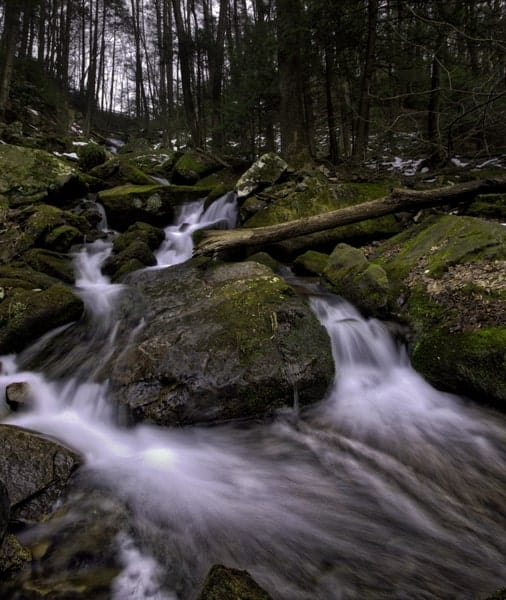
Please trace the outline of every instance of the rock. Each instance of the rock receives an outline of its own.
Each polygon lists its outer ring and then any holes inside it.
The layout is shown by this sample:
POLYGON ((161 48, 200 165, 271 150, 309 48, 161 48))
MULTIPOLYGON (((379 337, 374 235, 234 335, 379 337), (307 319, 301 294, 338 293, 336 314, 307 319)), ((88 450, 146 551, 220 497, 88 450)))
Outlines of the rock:
POLYGON ((134 186, 126 185, 98 192, 98 199, 104 206, 110 227, 123 231, 138 220, 162 227, 168 224, 174 218, 174 210, 176 206, 205 197, 212 189, 208 187, 194 186, 166 186, 162 185, 134 186))
POLYGON ((83 146, 79 146, 77 152, 79 159, 79 168, 85 171, 89 171, 95 167, 104 163, 107 159, 107 152, 103 147, 95 143, 90 143, 83 146))
POLYGON ((156 260, 149 246, 143 240, 137 240, 131 242, 126 248, 119 253, 108 258, 102 269, 105 274, 111 277, 112 281, 116 281, 122 276, 131 271, 148 266, 152 266, 156 265, 156 260))
POLYGON ((47 520, 23 535, 23 540, 26 546, 25 552, 31 557, 31 564, 18 565, 23 569, 10 574, 9 579, 0 582, 0 596, 8 599, 42 598, 46 600, 83 599, 109 600, 115 579, 121 571, 120 545, 129 516, 123 505, 100 492, 88 489, 76 493, 47 520))
POLYGON ((40 272, 34 270, 26 265, 24 268, 4 265, 0 267, 0 285, 4 291, 4 299, 9 299, 16 290, 44 290, 54 285, 59 283, 57 279, 40 272))
POLYGON ((506 600, 506 588, 501 588, 503 589, 496 590, 491 596, 486 596, 488 597, 483 599, 485 600, 506 600))
POLYGON ((46 289, 38 291, 26 290, 20 290, 0 302, 0 354, 18 352, 42 335, 57 327, 71 322, 80 318, 83 311, 83 302, 67 288, 61 285, 54 285, 46 289))
POLYGON ((66 163, 46 151, 6 144, 1 144, 0 149, 0 193, 8 197, 11 206, 27 205, 33 202, 49 201, 57 204, 63 201, 78 197, 84 193, 85 189, 76 171, 66 163))
POLYGON ((261 156, 239 179, 236 184, 235 190, 239 199, 243 199, 250 195, 256 191, 276 183, 288 169, 287 163, 280 157, 273 153, 268 153, 261 156))
POLYGON ((104 163, 88 171, 88 175, 102 182, 98 189, 109 188, 127 184, 140 185, 154 185, 154 180, 140 169, 127 158, 118 156, 110 159, 104 163))
POLYGON ((132 344, 111 358, 104 366, 104 375, 110 379, 113 396, 128 407, 135 419, 171 425, 263 416, 284 405, 292 405, 296 387, 301 405, 320 400, 333 378, 333 363, 328 336, 304 300, 268 268, 253 262, 218 264, 205 260, 196 260, 167 269, 135 273, 126 279, 144 298, 146 324, 132 344))
POLYGON ((124 251, 133 241, 142 241, 153 251, 159 248, 159 247, 165 238, 165 233, 163 229, 158 228, 146 223, 137 222, 132 225, 123 233, 115 237, 113 244, 113 252, 118 253, 124 251))
POLYGON ((84 237, 80 230, 70 225, 62 225, 57 227, 45 236, 44 241, 44 246, 48 249, 60 253, 64 253, 69 252, 72 246, 84 242, 84 237))
POLYGON ((6 386, 6 401, 12 410, 16 411, 30 408, 32 403, 30 385, 26 382, 14 382, 6 386))
MULTIPOLYGON (((13 534, 7 534, 2 545, 0 547, 0 577, 0 581, 7 575, 19 570, 25 566, 31 561, 32 557, 30 553, 13 534)), ((0 585, 0 593, 1 591, 1 583, 0 585)))
POLYGON ((247 571, 240 570, 226 567, 222 565, 214 565, 208 573, 204 586, 197 600, 271 600, 271 596, 260 587, 253 579, 247 571))
POLYGON ((136 154, 132 154, 128 156, 129 161, 135 166, 146 174, 153 175, 165 178, 169 177, 176 161, 181 155, 181 153, 176 151, 164 148, 156 150, 150 149, 147 151, 136 154))
POLYGON ((484 218, 497 219, 501 220, 502 222, 506 221, 506 194, 485 194, 477 197, 465 210, 465 214, 468 216, 480 217, 484 218))
POLYGON ((305 275, 323 275, 324 272, 328 264, 329 256, 326 254, 309 250, 297 258, 294 262, 294 272, 305 275))
POLYGON ((374 248, 369 258, 384 268, 390 281, 389 303, 392 310, 413 329, 414 339, 410 349, 414 366, 432 383, 439 388, 471 396, 477 400, 501 408, 505 407, 506 393, 506 228, 496 223, 475 218, 445 215, 437 216, 398 235, 374 248))
POLYGON ((4 483, 9 494, 11 519, 30 521, 41 521, 51 513, 55 503, 65 490, 70 478, 81 462, 80 456, 56 442, 30 431, 10 425, 0 424, 0 478, 4 483))
POLYGON ((0 548, 1 548, 8 525, 10 513, 10 501, 8 491, 5 485, 0 478, 0 548))
POLYGON ((75 275, 71 257, 65 254, 37 248, 33 248, 23 254, 24 261, 33 269, 55 278, 65 283, 73 284, 75 280, 75 275))
POLYGON ((222 170, 222 164, 212 158, 208 155, 196 150, 189 150, 182 155, 175 163, 170 176, 171 181, 176 184, 189 185, 193 185, 202 178, 216 171, 222 170))
POLYGON ((388 279, 384 269, 376 264, 370 263, 361 251, 345 244, 338 244, 328 259, 323 274, 333 292, 343 297, 367 314, 378 316, 385 314, 388 301, 389 287, 388 279))

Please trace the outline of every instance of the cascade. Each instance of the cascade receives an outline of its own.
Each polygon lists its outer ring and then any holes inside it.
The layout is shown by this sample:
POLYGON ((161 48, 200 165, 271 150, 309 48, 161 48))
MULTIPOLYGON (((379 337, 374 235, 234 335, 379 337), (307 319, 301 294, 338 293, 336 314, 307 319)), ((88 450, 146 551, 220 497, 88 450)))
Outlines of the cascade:
MULTIPOLYGON (((506 501, 505 429, 500 417, 432 388, 411 367, 403 349, 379 321, 364 319, 351 305, 333 296, 319 295, 311 300, 313 309, 330 335, 336 367, 336 381, 322 402, 298 415, 281 414, 273 423, 166 429, 143 424, 128 428, 121 427, 108 400, 107 385, 94 382, 92 369, 82 370, 82 359, 70 357, 65 366, 68 377, 53 381, 42 373, 23 372, 16 356, 2 357, 4 370, 0 377, 0 394, 11 381, 29 381, 35 404, 29 412, 10 415, 5 421, 49 434, 83 453, 89 478, 131 506, 132 521, 118 540, 118 554, 124 567, 111 592, 113 599, 193 600, 210 564, 220 563, 245 569, 277 599, 300 600, 355 598, 435 598, 474 597, 504 584, 506 544, 503 534, 506 501)), ((99 271, 111 248, 107 241, 87 245, 75 256, 76 284, 99 339, 107 338, 100 352, 115 352, 115 333, 120 325, 114 310, 126 286, 112 285, 99 271)), ((175 224, 166 229, 166 239, 157 253, 158 268, 185 261, 192 254, 191 234, 198 228, 236 223, 235 199, 228 194, 207 208, 202 201, 183 206, 175 224)), ((93 358, 99 364, 103 355, 93 358)))

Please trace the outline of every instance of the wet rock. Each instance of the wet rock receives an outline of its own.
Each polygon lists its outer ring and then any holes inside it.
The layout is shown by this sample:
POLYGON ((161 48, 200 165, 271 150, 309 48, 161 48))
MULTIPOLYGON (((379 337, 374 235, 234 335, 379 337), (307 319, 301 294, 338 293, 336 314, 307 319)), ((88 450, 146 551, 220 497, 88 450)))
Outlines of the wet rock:
POLYGON ((55 328, 79 319, 84 309, 82 301, 67 288, 61 285, 54 285, 44 290, 35 291, 29 290, 21 290, 14 293, 0 303, 0 353, 5 354, 19 351, 45 333, 55 328))
POLYGON ((8 491, 5 485, 1 479, 0 482, 0 548, 2 547, 2 543, 6 532, 9 520, 10 510, 10 501, 8 491))
POLYGON ((222 565, 214 565, 207 576, 204 586, 197 600, 271 600, 271 596, 257 584, 247 571, 240 570, 226 567, 222 565))
POLYGON ((268 268, 257 263, 218 264, 205 260, 197 260, 160 271, 147 271, 131 275, 127 280, 144 298, 146 324, 132 345, 111 359, 103 368, 110 380, 113 394, 119 403, 125 404, 136 419, 170 425, 262 416, 284 405, 293 405, 295 388, 302 406, 321 399, 333 377, 333 364, 328 337, 305 301, 268 268))
POLYGON ((8 197, 11 206, 27 205, 33 202, 49 201, 57 204, 63 201, 78 197, 84 193, 85 189, 76 171, 66 163, 46 151, 6 144, 2 144, 0 148, 0 193, 8 197))
POLYGON ((276 183, 288 169, 287 163, 280 157, 273 153, 268 153, 261 156, 239 179, 236 184, 235 190, 239 199, 243 199, 249 196, 254 192, 276 183))
POLYGON ((440 215, 402 233, 374 248, 369 258, 384 268, 390 281, 389 301, 392 311, 411 326, 415 337, 410 348, 413 365, 438 388, 472 396, 477 400, 504 409, 506 396, 506 228, 496 223, 475 218, 446 215, 440 215))
POLYGON ((131 242, 124 250, 108 258, 102 269, 105 274, 111 277, 112 281, 116 281, 122 276, 129 272, 148 266, 152 266, 156 265, 156 259, 147 243, 141 240, 137 240, 131 242))
POLYGON ((136 222, 126 230, 127 231, 119 235, 114 239, 113 246, 113 252, 118 253, 123 251, 132 243, 136 241, 142 241, 153 251, 159 247, 165 238, 165 233, 162 229, 146 223, 136 222))
POLYGON ((175 163, 170 176, 171 181, 176 184, 187 185, 192 185, 196 183, 202 178, 214 172, 219 171, 223 165, 208 155, 196 150, 189 150, 179 157, 175 163))
POLYGON ((110 159, 104 163, 91 169, 87 174, 92 177, 101 182, 101 184, 97 189, 105 189, 127 184, 140 185, 153 185, 155 181, 127 158, 118 156, 110 159))
POLYGON ((75 280, 74 270, 71 257, 65 254, 37 248, 33 248, 23 254, 23 258, 26 263, 35 270, 55 278, 67 284, 73 284, 75 280))
POLYGON ((5 393, 6 393, 6 401, 12 410, 16 411, 30 408, 32 402, 30 386, 27 382, 15 382, 7 385, 5 393))
POLYGON ((70 478, 82 461, 76 453, 60 444, 34 432, 13 426, 0 424, 0 478, 4 483, 9 494, 11 519, 26 521, 40 521, 52 512, 55 503, 64 492, 70 478))
POLYGON ((0 581, 8 576, 12 573, 18 571, 29 563, 32 558, 31 553, 23 546, 15 535, 7 533, 2 545, 0 547, 0 581))
POLYGON ((104 206, 110 226, 121 231, 138 221, 146 222, 161 227, 165 226, 173 219, 175 206, 206 197, 213 188, 200 186, 180 186, 146 185, 141 186, 125 185, 98 192, 98 199, 104 206))
POLYGON ((95 167, 104 163, 107 159, 107 151, 101 146, 94 143, 90 143, 83 146, 79 146, 77 152, 79 159, 79 168, 85 171, 89 171, 95 167))
POLYGON ((329 283, 332 290, 352 303, 367 314, 378 316, 385 314, 388 301, 389 287, 388 279, 384 269, 376 264, 370 263, 361 251, 346 244, 338 244, 329 257, 323 271, 324 278, 329 283))
POLYGON ((294 269, 296 273, 307 275, 323 275, 328 263, 329 257, 327 254, 309 250, 297 258, 294 262, 294 269))

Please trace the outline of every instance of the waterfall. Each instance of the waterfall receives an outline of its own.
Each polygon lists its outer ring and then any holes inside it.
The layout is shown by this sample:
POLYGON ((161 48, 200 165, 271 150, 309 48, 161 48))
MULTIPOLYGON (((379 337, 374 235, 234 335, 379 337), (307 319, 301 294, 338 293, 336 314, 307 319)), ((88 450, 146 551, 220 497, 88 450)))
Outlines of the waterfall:
MULTIPOLYGON (((52 382, 40 374, 19 371, 15 357, 2 358, 4 369, 0 376, 0 394, 10 381, 29 381, 34 399, 32 411, 8 416, 7 422, 48 433, 84 454, 89 477, 132 507, 132 518, 118 542, 118 554, 125 569, 115 581, 113 598, 184 600, 195 598, 210 564, 220 563, 245 569, 278 600, 368 598, 473 598, 504 584, 506 482, 504 421, 500 417, 431 388, 410 366, 405 352, 379 321, 364 319, 350 304, 329 295, 312 298, 312 307, 330 335, 336 366, 336 381, 321 403, 289 419, 284 412, 272 424, 229 425, 210 428, 166 429, 144 424, 126 429, 118 425, 108 400, 107 384, 99 384, 75 362, 73 375, 52 382)), ((124 287, 112 284, 99 273, 111 247, 105 242, 86 246, 75 258, 77 288, 101 336, 107 330, 110 340, 100 351, 109 353, 114 346, 114 306, 124 287)), ((180 262, 191 256, 191 232, 211 224, 236 222, 234 197, 226 196, 206 209, 202 201, 184 206, 157 254, 159 267, 180 262)))

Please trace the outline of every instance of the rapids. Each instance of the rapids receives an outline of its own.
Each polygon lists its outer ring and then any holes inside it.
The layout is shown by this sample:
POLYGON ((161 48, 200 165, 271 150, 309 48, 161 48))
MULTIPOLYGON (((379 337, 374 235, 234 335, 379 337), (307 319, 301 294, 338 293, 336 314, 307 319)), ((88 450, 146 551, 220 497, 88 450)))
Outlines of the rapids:
MULTIPOLYGON (((49 434, 83 453, 90 479, 128 503, 133 517, 118 541, 118 555, 124 568, 110 592, 114 599, 194 600, 210 566, 216 562, 246 570, 277 600, 376 598, 477 598, 505 584, 506 539, 504 535, 506 497, 505 440, 504 418, 432 388, 411 368, 404 349, 395 342, 381 322, 363 319, 353 307, 336 297, 320 293, 311 298, 312 307, 331 337, 336 367, 335 383, 320 403, 300 413, 296 405, 281 412, 273 422, 171 430, 143 424, 128 428, 121 427, 107 397, 107 384, 98 384, 77 358, 66 364, 69 376, 54 382, 42 373, 24 372, 16 356, 3 357, 4 371, 0 376, 0 394, 10 381, 30 381, 35 403, 31 412, 10 415, 5 421, 49 434)), ((105 340, 101 352, 121 351, 113 345, 119 322, 114 310, 125 286, 111 285, 99 270, 111 249, 107 242, 86 245, 75 257, 77 288, 86 305, 94 337, 105 340)), ((231 227, 237 218, 234 199, 228 195, 206 209, 202 201, 184 206, 175 225, 166 228, 166 239, 157 253, 159 268, 187 260, 192 252, 191 233, 201 227, 223 223, 231 227)))

